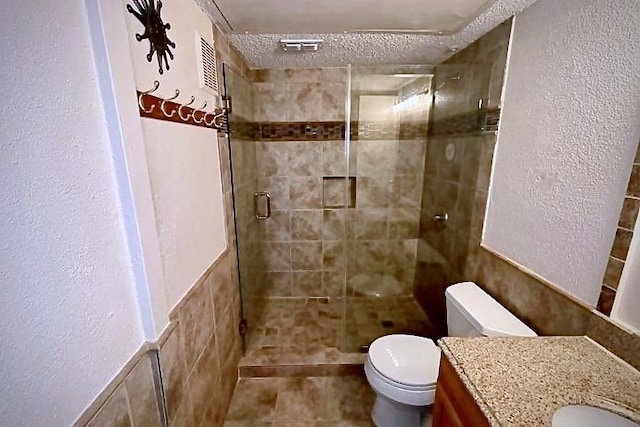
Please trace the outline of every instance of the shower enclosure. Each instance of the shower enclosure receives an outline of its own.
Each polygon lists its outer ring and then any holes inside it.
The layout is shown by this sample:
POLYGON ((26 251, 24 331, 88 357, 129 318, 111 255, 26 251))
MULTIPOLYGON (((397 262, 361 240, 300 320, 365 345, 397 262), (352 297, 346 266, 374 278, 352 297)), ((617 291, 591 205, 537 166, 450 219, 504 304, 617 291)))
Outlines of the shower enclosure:
MULTIPOLYGON (((438 231, 449 226, 443 219, 451 214, 433 204, 433 188, 425 185, 431 172, 425 170, 435 93, 446 85, 465 84, 461 67, 410 66, 365 68, 356 67, 297 70, 256 70, 249 81, 224 66, 225 94, 231 97, 233 109, 229 117, 229 135, 238 259, 243 311, 248 327, 245 339, 246 356, 259 360, 284 360, 288 363, 327 363, 343 354, 363 351, 378 336, 400 332, 433 337, 439 334, 415 300, 417 271, 425 261, 438 263, 436 244, 426 240, 439 238, 438 231)), ((443 112, 448 101, 442 98, 443 112)))

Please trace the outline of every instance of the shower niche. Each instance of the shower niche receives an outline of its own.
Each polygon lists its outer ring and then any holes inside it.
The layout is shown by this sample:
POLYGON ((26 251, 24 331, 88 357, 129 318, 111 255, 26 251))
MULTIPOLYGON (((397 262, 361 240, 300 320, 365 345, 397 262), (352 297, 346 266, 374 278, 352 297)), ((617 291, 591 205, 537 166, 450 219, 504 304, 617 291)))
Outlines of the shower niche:
POLYGON ((323 209, 329 209, 356 208, 356 202, 357 180, 355 176, 346 177, 334 176, 324 176, 322 179, 323 197, 322 202, 323 209), (347 193, 345 199, 345 191, 347 193))

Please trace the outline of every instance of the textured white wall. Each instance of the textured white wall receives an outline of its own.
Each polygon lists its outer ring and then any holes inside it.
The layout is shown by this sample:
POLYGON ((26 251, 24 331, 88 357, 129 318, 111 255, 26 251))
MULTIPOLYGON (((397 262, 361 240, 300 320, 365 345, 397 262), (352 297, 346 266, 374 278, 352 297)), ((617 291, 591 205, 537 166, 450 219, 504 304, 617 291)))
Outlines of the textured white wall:
POLYGON ((226 248, 225 226, 219 163, 215 133, 207 129, 148 119, 143 119, 143 128, 146 142, 157 222, 167 294, 170 306, 174 306, 195 283, 202 274, 226 248))
POLYGON ((155 340, 167 324, 169 311, 163 275, 159 241, 156 226, 155 208, 153 204, 146 152, 140 116, 131 56, 127 54, 129 45, 125 8, 113 7, 113 0, 87 0, 87 5, 94 57, 98 73, 103 103, 115 167, 115 173, 119 188, 122 207, 125 212, 124 217, 128 246, 133 265, 135 288, 145 340, 155 340))
MULTIPOLYGON (((216 132, 212 130, 150 119, 142 119, 145 145, 163 267, 164 280, 169 307, 175 306, 226 247, 223 201, 216 132)), ((129 43, 137 88, 144 90, 152 88, 154 80, 160 80, 161 86, 156 95, 166 98, 173 96, 176 88, 182 92, 177 102, 187 103, 192 95, 197 99, 193 105, 200 109, 204 101, 208 102, 207 110, 212 111, 216 101, 213 96, 199 89, 196 49, 196 31, 213 43, 211 22, 201 9, 190 0, 163 2, 162 14, 164 21, 170 23, 169 38, 176 43, 175 58, 170 64, 170 69, 160 77, 155 57, 151 63, 147 62, 148 42, 136 42, 135 33, 142 33, 142 26, 132 15, 127 14, 127 25, 129 32, 129 43)), ((219 81, 222 85, 222 70, 219 70, 219 81)))
POLYGON ((636 0, 599 1, 595 0, 541 0, 516 17, 505 85, 504 105, 495 156, 492 183, 483 240, 484 244, 529 269, 590 304, 596 303, 620 211, 640 130, 640 3, 636 0))
POLYGON ((132 284, 132 277, 106 127, 91 50, 86 13, 81 0, 58 2, 38 0, 30 2, 1 1, 0 47, 3 57, 0 67, 0 94, 3 104, 0 126, 0 242, 0 424, 10 426, 69 426, 143 343, 132 284))

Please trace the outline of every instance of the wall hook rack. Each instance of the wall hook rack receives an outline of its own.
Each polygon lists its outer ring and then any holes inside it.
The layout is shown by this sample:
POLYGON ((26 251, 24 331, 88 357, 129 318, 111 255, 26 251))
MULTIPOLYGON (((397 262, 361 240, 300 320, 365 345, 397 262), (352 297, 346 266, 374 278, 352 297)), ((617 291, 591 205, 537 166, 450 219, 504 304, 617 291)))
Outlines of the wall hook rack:
POLYGON ((158 120, 169 121, 183 124, 208 128, 226 131, 226 121, 225 117, 227 110, 219 108, 214 108, 213 111, 206 111, 207 101, 204 101, 202 106, 198 109, 191 107, 196 101, 195 96, 191 96, 189 102, 183 104, 175 102, 181 93, 180 89, 175 89, 174 96, 165 99, 152 94, 160 88, 160 82, 155 79, 153 88, 145 91, 137 91, 139 110, 140 117, 150 118, 158 120), (199 114, 200 119, 197 118, 199 114), (207 119, 212 116, 210 120, 207 119))

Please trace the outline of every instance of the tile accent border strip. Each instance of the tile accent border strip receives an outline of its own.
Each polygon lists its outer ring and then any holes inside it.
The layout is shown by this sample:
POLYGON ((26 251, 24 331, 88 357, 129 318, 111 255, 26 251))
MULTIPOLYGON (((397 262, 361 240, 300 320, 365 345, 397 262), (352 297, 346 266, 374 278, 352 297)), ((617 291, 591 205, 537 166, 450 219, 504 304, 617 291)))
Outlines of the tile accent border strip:
MULTIPOLYGON (((496 132, 499 126, 500 109, 474 111, 434 122, 429 127, 426 122, 403 122, 396 128, 393 122, 364 122, 352 121, 350 125, 351 140, 375 140, 386 139, 403 140, 420 139, 429 136, 455 136, 496 132)), ((307 122, 251 122, 239 119, 232 119, 230 124, 231 134, 247 140, 270 141, 303 141, 326 140, 339 140, 344 139, 346 130, 345 121, 307 122)))
POLYGON ((500 109, 494 109, 490 110, 476 110, 434 121, 429 128, 429 136, 447 136, 477 134, 485 132, 494 132, 498 130, 500 118, 500 109))

